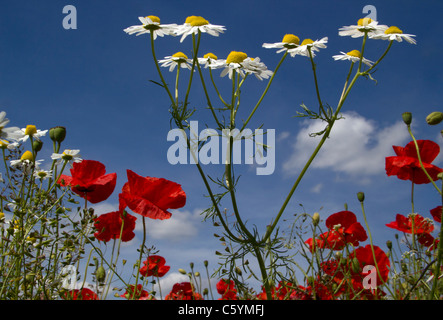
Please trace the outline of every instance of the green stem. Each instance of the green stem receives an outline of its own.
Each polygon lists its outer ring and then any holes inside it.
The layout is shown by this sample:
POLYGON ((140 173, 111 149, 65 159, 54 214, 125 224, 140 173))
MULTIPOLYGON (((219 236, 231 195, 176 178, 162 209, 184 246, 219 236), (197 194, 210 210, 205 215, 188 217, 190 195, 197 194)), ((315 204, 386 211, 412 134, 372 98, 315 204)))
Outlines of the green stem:
MULTIPOLYGON (((430 300, 439 298, 440 297, 436 296, 436 291, 438 287, 438 281, 441 274, 441 268, 443 257, 443 232, 441 229, 440 231, 439 242, 437 252, 437 264, 435 269, 433 282, 431 291, 429 297, 430 300)), ((442 211, 440 219, 443 221, 443 207, 442 205, 442 211)), ((443 206, 443 204, 443 193, 441 196, 441 200, 443 206)), ((443 178, 442 180, 442 189, 443 187, 443 178)))

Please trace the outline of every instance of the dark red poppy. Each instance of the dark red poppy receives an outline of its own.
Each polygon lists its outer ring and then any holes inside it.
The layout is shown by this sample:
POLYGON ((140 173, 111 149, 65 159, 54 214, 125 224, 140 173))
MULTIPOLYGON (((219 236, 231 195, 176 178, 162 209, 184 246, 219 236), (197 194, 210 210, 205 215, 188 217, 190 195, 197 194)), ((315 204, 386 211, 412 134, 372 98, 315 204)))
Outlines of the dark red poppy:
POLYGON ((149 256, 147 260, 143 262, 144 266, 140 269, 140 274, 147 277, 152 276, 158 277, 162 277, 170 270, 170 266, 165 266, 166 260, 162 256, 156 255, 151 255, 153 256, 149 256))
POLYGON ((128 182, 123 186, 122 191, 119 196, 123 204, 129 207, 134 212, 153 219, 168 219, 171 217, 171 213, 166 210, 171 209, 177 209, 183 207, 186 203, 186 195, 179 184, 162 178, 148 177, 143 177, 127 169, 128 182))
POLYGON ((415 234, 430 233, 434 230, 434 226, 431 220, 425 218, 418 214, 411 214, 407 217, 400 214, 396 214, 396 220, 385 225, 389 227, 406 233, 415 234))
POLYGON ((417 238, 418 242, 424 246, 426 247, 430 247, 433 245, 434 245, 436 239, 430 234, 428 233, 422 233, 417 236, 417 238))
POLYGON ((237 291, 235 288, 235 284, 233 280, 231 280, 221 279, 216 285, 217 292, 223 296, 218 300, 236 300, 238 299, 237 295, 237 291))
POLYGON ((368 240, 366 232, 359 222, 357 222, 357 218, 355 214, 349 211, 342 211, 333 214, 326 219, 326 226, 330 230, 319 236, 321 242, 319 244, 329 249, 340 250, 344 248, 347 244, 351 244, 354 246, 358 246, 359 242, 368 240))
POLYGON ((170 293, 166 295, 165 300, 203 300, 202 296, 198 293, 194 291, 191 283, 189 282, 181 282, 183 283, 178 283, 174 284, 172 289, 170 293))
POLYGON ((70 171, 72 176, 61 175, 58 182, 61 186, 71 186, 72 191, 92 203, 97 203, 106 200, 113 192, 115 188, 117 175, 116 173, 106 174, 105 166, 100 162, 93 160, 83 160, 82 162, 73 162, 73 167, 70 171))
POLYGON ((437 207, 431 210, 430 211, 431 214, 435 221, 441 223, 442 213, 442 206, 437 206, 437 207))
MULTIPOLYGON (((419 162, 415 145, 413 141, 410 141, 405 147, 393 146, 396 156, 386 157, 386 164, 385 168, 388 176, 394 175, 403 180, 409 180, 417 184, 421 184, 430 183, 429 179, 423 171, 419 162)), ((431 164, 434 159, 436 158, 440 151, 439 145, 432 141, 428 140, 418 140, 417 143, 419 148, 420 156, 424 167, 434 182, 438 179, 437 175, 441 172, 443 172, 443 169, 440 168, 431 164)))
POLYGON ((83 288, 81 289, 77 289, 66 292, 64 298, 66 300, 99 300, 97 294, 91 290, 87 288, 83 288))
POLYGON ((106 242, 110 241, 112 239, 119 239, 121 233, 121 239, 123 242, 127 242, 131 240, 135 237, 134 231, 136 224, 135 222, 137 218, 133 216, 126 212, 114 211, 116 212, 112 212, 100 215, 99 217, 94 219, 94 225, 97 231, 93 234, 98 240, 106 242), (123 231, 122 228, 122 223, 123 225, 123 231))
POLYGON ((142 285, 138 283, 136 291, 135 289, 134 291, 135 286, 133 285, 129 285, 124 294, 123 293, 120 297, 130 300, 134 299, 135 300, 156 300, 155 298, 146 291, 144 290, 142 285))

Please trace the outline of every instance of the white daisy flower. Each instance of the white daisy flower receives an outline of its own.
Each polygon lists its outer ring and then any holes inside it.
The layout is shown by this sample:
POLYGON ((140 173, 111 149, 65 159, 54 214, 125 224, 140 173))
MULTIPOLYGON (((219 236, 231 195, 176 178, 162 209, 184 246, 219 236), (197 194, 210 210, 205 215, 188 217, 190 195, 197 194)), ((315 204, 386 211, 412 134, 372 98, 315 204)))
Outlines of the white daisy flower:
POLYGON ((328 37, 327 37, 322 38, 322 39, 314 41, 310 39, 306 39, 297 47, 292 49, 288 49, 288 53, 293 57, 296 55, 300 55, 309 57, 309 49, 311 52, 312 57, 315 57, 314 51, 319 51, 319 49, 326 48, 326 44, 328 41, 328 37))
POLYGON ((18 147, 20 145, 18 144, 20 143, 16 142, 11 143, 5 140, 0 140, 0 149, 5 149, 12 150, 18 147))
POLYGON ((411 37, 415 37, 415 35, 409 34, 404 34, 402 30, 395 26, 391 26, 382 32, 376 32, 375 34, 371 34, 370 37, 372 39, 379 39, 402 42, 404 40, 403 39, 412 44, 416 44, 416 40, 411 37))
POLYGON ((353 38, 363 37, 366 33, 371 34, 369 33, 374 33, 386 30, 388 26, 384 25, 378 25, 378 22, 369 18, 363 18, 358 20, 357 25, 345 26, 339 29, 339 35, 342 36, 350 36, 353 38))
POLYGON ((45 135, 48 131, 49 130, 39 130, 33 125, 27 125, 27 127, 26 128, 22 128, 21 131, 23 135, 23 137, 18 140, 21 141, 26 142, 31 135, 33 138, 33 139, 40 141, 40 138, 45 135))
POLYGON ((261 62, 259 57, 253 58, 247 57, 242 63, 243 68, 246 73, 251 73, 255 75, 257 79, 261 80, 266 79, 273 75, 272 71, 267 69, 267 66, 262 62, 261 62))
POLYGON ((218 60, 218 64, 213 68, 224 68, 220 75, 222 77, 228 75, 231 80, 234 72, 238 72, 241 77, 245 77, 246 74, 253 74, 260 80, 266 79, 274 73, 270 70, 268 70, 265 64, 260 61, 260 57, 252 58, 248 57, 246 53, 242 52, 232 51, 228 56, 226 60, 218 60))
POLYGON ((33 155, 31 151, 27 151, 25 152, 24 152, 19 160, 11 160, 10 163, 11 167, 16 168, 22 169, 27 175, 31 172, 32 168, 34 168, 38 170, 40 165, 43 160, 35 160, 33 155))
POLYGON ((183 42, 186 37, 193 34, 198 34, 198 32, 207 33, 213 36, 217 36, 222 33, 227 29, 223 26, 210 24, 207 20, 200 16, 190 16, 186 18, 184 25, 182 25, 177 27, 175 32, 177 36, 182 35, 180 42, 183 42))
MULTIPOLYGON (((360 51, 356 50, 352 50, 352 51, 346 53, 342 52, 341 51, 341 55, 334 55, 333 58, 335 60, 348 60, 354 62, 359 62, 361 57, 361 55, 360 51)), ((371 61, 363 57, 362 62, 365 64, 370 67, 371 67, 374 62, 371 61)))
POLYGON ((192 64, 193 60, 188 58, 185 54, 181 52, 177 52, 171 56, 168 56, 163 59, 158 61, 161 65, 163 67, 169 67, 169 71, 172 72, 178 64, 179 66, 180 64, 180 68, 184 67, 190 70, 192 69, 192 64))
POLYGON ((34 172, 34 177, 39 179, 41 180, 45 180, 53 177, 52 172, 52 170, 46 171, 48 170, 39 169, 38 170, 34 172))
POLYGON ((57 162, 58 164, 62 164, 64 162, 71 162, 69 161, 77 162, 81 162, 82 160, 80 157, 80 150, 76 149, 76 150, 65 149, 62 154, 53 153, 51 156, 51 159, 54 160, 58 160, 57 162))
POLYGON ((0 113, 0 139, 7 139, 18 140, 23 137, 22 133, 18 127, 13 127, 5 128, 5 126, 9 123, 9 119, 5 118, 6 114, 7 113, 3 111, 1 112, 0 113))
POLYGON ((218 68, 221 63, 224 63, 219 61, 217 56, 212 53, 208 53, 204 55, 203 58, 198 58, 198 63, 206 68, 210 67, 211 68, 218 68))
POLYGON ((152 33, 154 40, 159 36, 162 37, 165 35, 175 35, 175 31, 178 25, 174 24, 160 24, 160 18, 156 16, 151 15, 146 17, 140 17, 138 18, 143 25, 137 25, 131 26, 125 29, 124 28, 124 32, 128 33, 129 35, 136 34, 136 36, 147 33, 152 33))
POLYGON ((272 43, 265 43, 262 45, 264 48, 275 49, 280 49, 276 51, 278 53, 289 50, 289 49, 293 49, 299 46, 300 39, 296 36, 292 34, 286 34, 283 38, 282 42, 272 43))

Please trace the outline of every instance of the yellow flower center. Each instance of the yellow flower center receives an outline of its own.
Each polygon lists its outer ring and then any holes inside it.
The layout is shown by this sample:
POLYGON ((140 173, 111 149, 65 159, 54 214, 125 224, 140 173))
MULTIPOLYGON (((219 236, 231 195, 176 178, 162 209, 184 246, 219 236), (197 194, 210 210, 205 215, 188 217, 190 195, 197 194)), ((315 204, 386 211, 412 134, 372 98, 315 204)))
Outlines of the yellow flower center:
POLYGON ((67 149, 69 150, 65 150, 62 154, 62 159, 68 161, 72 160, 73 158, 73 156, 69 154, 65 153, 72 150, 67 149))
POLYGON ((373 20, 370 18, 361 18, 362 19, 359 19, 357 24, 359 25, 357 26, 366 26, 372 22, 373 20))
POLYGON ((152 15, 148 16, 145 18, 149 18, 152 22, 160 24, 160 18, 156 16, 152 15))
POLYGON ((216 60, 218 59, 217 56, 212 53, 208 53, 204 55, 205 60, 206 59, 210 58, 211 59, 216 60))
POLYGON ((233 63, 240 63, 244 61, 247 57, 247 54, 242 52, 232 51, 228 56, 226 60, 227 65, 228 64, 233 63))
POLYGON ((386 29, 384 33, 387 34, 402 34, 403 32, 402 30, 395 26, 393 26, 389 27, 387 30, 386 29))
POLYGON ((309 39, 304 39, 301 45, 303 46, 304 45, 312 44, 315 42, 313 40, 309 39))
POLYGON ((5 216, 6 215, 2 212, 0 212, 0 220, 4 218, 5 216))
POLYGON ((191 25, 192 26, 201 26, 209 24, 209 23, 207 20, 200 16, 189 16, 188 18, 187 16, 185 23, 187 23, 191 25))
POLYGON ((8 141, 4 140, 0 140, 0 149, 6 149, 8 147, 9 143, 8 141))
POLYGON ((21 157, 21 160, 26 160, 33 161, 34 159, 32 152, 28 151, 27 151, 23 153, 21 157))
POLYGON ((296 36, 292 34, 286 34, 283 38, 282 42, 285 43, 290 43, 298 45, 300 41, 299 37, 296 36))
POLYGON ((188 58, 185 54, 181 52, 178 52, 174 54, 173 53, 172 57, 184 59, 188 59, 188 58))
POLYGON ((361 53, 357 50, 353 50, 349 52, 347 52, 347 55, 359 58, 361 57, 361 53))
POLYGON ((33 135, 37 133, 37 130, 35 125, 27 125, 26 129, 25 130, 25 135, 33 135))

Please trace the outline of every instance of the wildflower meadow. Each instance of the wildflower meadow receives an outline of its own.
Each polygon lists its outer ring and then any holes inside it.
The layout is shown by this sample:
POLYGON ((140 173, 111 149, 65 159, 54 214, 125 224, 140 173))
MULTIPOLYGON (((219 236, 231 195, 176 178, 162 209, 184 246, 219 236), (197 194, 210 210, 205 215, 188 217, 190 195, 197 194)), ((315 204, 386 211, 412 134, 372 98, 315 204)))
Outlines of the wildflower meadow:
MULTIPOLYGON (((129 103, 120 109, 114 123, 107 120, 113 109, 103 104, 98 115, 81 106, 46 115, 52 125, 46 127, 25 113, 18 117, 11 100, 0 100, 0 146, 2 151, 0 213, 0 300, 153 300, 215 300, 247 301, 283 300, 443 300, 443 234, 441 230, 443 195, 443 168, 440 161, 443 113, 438 91, 433 106, 402 103, 390 130, 375 130, 359 116, 359 100, 373 95, 369 104, 382 125, 390 126, 383 117, 389 107, 377 94, 379 88, 392 85, 384 80, 385 75, 394 75, 396 84, 415 83, 422 75, 395 76, 409 67, 389 59, 397 54, 414 63, 413 50, 421 46, 421 39, 409 22, 382 6, 365 6, 348 1, 350 9, 340 15, 341 26, 316 16, 316 11, 303 13, 329 33, 309 35, 296 19, 279 23, 280 33, 274 38, 260 35, 273 20, 255 24, 254 36, 243 38, 234 46, 223 38, 237 31, 215 14, 195 7, 176 21, 163 10, 161 16, 146 3, 121 25, 113 20, 119 11, 111 5, 106 37, 114 33, 128 48, 103 46, 103 58, 114 49, 121 57, 108 67, 127 69, 135 78, 126 80, 124 88, 146 103, 137 115, 129 103), (78 112, 80 122, 100 126, 102 143, 86 151, 77 146, 99 141, 88 129, 79 130, 63 121, 78 112), (185 248, 197 253, 200 246, 217 244, 202 255, 183 252, 187 236, 202 227, 205 235, 185 248), (340 188, 344 166, 360 184, 351 191, 340 188), (364 154, 359 148, 375 136, 380 147, 364 154), (365 190, 370 183, 378 184, 385 195, 375 198, 365 190), (134 162, 122 151, 126 142, 128 149, 141 155, 134 162), (295 150, 292 156, 281 158, 280 148, 295 150), (337 131, 346 142, 357 137, 362 144, 340 143, 337 131), (282 117, 291 122, 289 129, 278 127, 282 117), (335 75, 321 71, 325 65, 334 65, 335 75), (313 198, 303 199, 300 193, 308 187, 313 198), (245 42, 256 47, 253 52, 238 47, 245 42), (332 194, 345 200, 338 206, 332 203, 332 194), (395 210, 384 208, 388 201, 399 203, 395 210), (171 243, 158 245, 160 234, 171 243), (285 116, 278 109, 291 105, 285 116), (162 141, 149 137, 159 131, 162 141), (104 152, 105 144, 113 148, 113 153, 104 152), (369 182, 374 171, 378 174, 377 180, 369 182), (311 172, 325 172, 312 179, 311 172), (308 89, 296 91, 299 84, 308 89), (143 86, 135 83, 142 76, 143 86), (382 189, 391 182, 391 190, 382 189), (176 254, 167 254, 176 246, 176 254)), ((66 32, 76 42, 75 33, 88 28, 86 6, 73 4, 59 9, 59 33, 66 32)), ((87 71, 97 76, 90 83, 113 80, 112 74, 97 69, 87 71)), ((246 311, 259 317, 265 312, 259 304, 246 311)), ((107 94, 119 101, 119 89, 110 87, 107 94)), ((242 314, 242 310, 229 307, 223 314, 242 314)), ((101 59, 90 54, 77 58, 81 69, 81 59, 101 59)), ((178 314, 192 314, 195 309, 178 309, 178 314)), ((95 100, 95 96, 85 92, 84 101, 95 100)), ((1 70, 11 70, 1 59, 1 70)), ((395 97, 413 93, 392 92, 395 97)), ((72 88, 73 97, 83 95, 72 88)))

